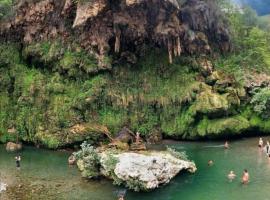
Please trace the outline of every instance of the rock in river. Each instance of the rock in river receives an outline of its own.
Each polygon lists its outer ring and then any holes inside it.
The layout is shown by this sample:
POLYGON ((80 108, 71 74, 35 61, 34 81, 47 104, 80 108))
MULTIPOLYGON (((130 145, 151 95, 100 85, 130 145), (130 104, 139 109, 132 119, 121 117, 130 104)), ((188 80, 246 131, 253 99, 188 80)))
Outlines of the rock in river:
POLYGON ((82 146, 82 150, 74 154, 76 158, 78 167, 81 172, 83 177, 88 178, 94 178, 101 176, 114 180, 114 184, 123 185, 135 191, 147 191, 155 189, 162 185, 169 183, 171 179, 175 177, 181 170, 186 170, 192 173, 196 172, 196 167, 194 163, 186 159, 186 155, 175 151, 171 149, 164 151, 125 151, 117 149, 108 149, 100 151, 100 149, 96 149, 91 146, 84 143, 82 146))
POLYGON ((130 152, 128 153, 123 153, 118 155, 119 162, 117 163, 114 171, 117 177, 125 182, 131 182, 135 180, 141 184, 141 186, 147 190, 151 190, 159 187, 160 185, 169 183, 171 179, 175 177, 181 170, 187 170, 193 173, 196 171, 196 167, 193 162, 181 160, 166 152, 148 152, 147 154, 143 154, 130 152))

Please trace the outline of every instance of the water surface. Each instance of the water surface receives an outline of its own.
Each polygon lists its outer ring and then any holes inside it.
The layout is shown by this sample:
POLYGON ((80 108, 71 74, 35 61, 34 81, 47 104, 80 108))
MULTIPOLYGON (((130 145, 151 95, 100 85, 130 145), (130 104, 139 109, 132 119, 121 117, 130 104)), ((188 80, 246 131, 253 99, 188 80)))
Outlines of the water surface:
MULTIPOLYGON (((138 193, 127 191, 126 196, 126 200, 179 200, 183 199, 188 200, 236 200, 240 199, 251 200, 270 200, 270 161, 264 152, 260 151, 257 146, 258 138, 249 138, 236 141, 230 142, 230 149, 226 150, 221 146, 223 142, 184 142, 170 143, 169 145, 180 151, 186 150, 191 160, 195 160, 198 170, 194 175, 186 173, 181 174, 172 180, 170 184, 152 192, 146 193, 138 193), (242 172, 245 168, 249 170, 251 181, 248 185, 244 186, 240 183, 242 172), (229 182, 226 177, 230 170, 234 170, 237 176, 233 182, 229 182), (210 159, 214 161, 214 165, 208 168, 207 163, 210 159)), ((56 152, 28 147, 22 152, 22 167, 20 171, 16 170, 14 158, 15 154, 10 153, 6 153, 3 146, 0 146, 0 179, 11 185, 19 186, 20 182, 26 186, 28 194, 25 196, 21 195, 21 199, 51 199, 110 200, 117 199, 117 192, 123 188, 113 186, 110 181, 105 180, 93 181, 88 181, 81 179, 76 167, 70 167, 66 164, 69 153, 65 152, 56 152)), ((2 193, 1 200, 8 197, 2 193)))

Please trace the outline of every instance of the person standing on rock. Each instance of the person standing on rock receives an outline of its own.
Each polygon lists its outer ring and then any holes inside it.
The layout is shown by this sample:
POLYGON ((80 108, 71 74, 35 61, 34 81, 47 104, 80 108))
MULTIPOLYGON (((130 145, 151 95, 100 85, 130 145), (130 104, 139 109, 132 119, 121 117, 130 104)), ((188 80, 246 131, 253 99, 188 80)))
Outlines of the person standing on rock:
POLYGON ((138 131, 136 134, 136 144, 139 144, 140 142, 140 133, 138 131))
POLYGON ((15 158, 16 166, 17 169, 20 169, 21 156, 19 155, 18 154, 15 158))

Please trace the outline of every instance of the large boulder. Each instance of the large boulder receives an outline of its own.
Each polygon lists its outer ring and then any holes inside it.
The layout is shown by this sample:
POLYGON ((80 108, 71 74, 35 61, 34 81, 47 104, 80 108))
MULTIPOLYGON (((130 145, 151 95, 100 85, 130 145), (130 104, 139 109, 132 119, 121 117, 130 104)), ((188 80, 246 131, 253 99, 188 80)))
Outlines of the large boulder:
POLYGON ((81 173, 82 177, 92 179, 102 176, 112 180, 115 185, 123 185, 135 191, 148 191, 157 188, 161 185, 169 183, 171 179, 175 177, 180 171, 185 170, 193 173, 197 170, 195 164, 187 159, 186 153, 181 153, 169 148, 165 151, 145 151, 135 152, 109 148, 105 149, 101 147, 95 148, 85 142, 81 146, 81 150, 73 154, 77 161, 77 165, 81 173))
POLYGON ((8 142, 6 145, 6 150, 8 151, 15 152, 13 151, 18 151, 22 149, 22 145, 23 144, 19 143, 8 142))
POLYGON ((140 189, 147 190, 151 190, 157 188, 161 185, 169 183, 171 179, 175 177, 179 172, 183 170, 187 170, 190 172, 196 172, 196 165, 192 162, 181 160, 175 157, 168 153, 164 152, 152 152, 144 154, 130 152, 128 153, 123 153, 118 155, 119 162, 117 163, 114 171, 116 176, 120 179, 124 181, 128 186, 132 186, 132 183, 136 182, 139 186, 140 189))

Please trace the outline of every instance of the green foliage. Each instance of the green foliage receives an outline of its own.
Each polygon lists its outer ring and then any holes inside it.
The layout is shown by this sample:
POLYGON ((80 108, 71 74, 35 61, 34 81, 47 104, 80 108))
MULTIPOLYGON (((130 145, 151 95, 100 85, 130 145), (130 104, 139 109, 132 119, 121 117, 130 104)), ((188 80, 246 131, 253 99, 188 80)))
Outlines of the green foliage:
POLYGON ((133 179, 129 178, 126 182, 126 187, 128 187, 128 188, 133 190, 137 192, 142 191, 147 191, 147 187, 146 189, 145 184, 143 184, 140 180, 136 179, 133 179))
POLYGON ((81 145, 81 150, 73 154, 78 162, 80 159, 83 163, 83 167, 82 176, 86 178, 95 178, 99 176, 100 158, 98 154, 96 149, 92 146, 86 142, 83 142, 81 145))
POLYGON ((114 154, 118 153, 113 151, 114 150, 110 150, 106 152, 106 156, 104 160, 103 161, 104 171, 107 177, 108 177, 112 178, 114 182, 113 181, 114 185, 119 185, 123 184, 123 181, 117 177, 114 171, 116 167, 116 165, 119 161, 116 155, 114 154))
POLYGON ((199 136, 204 137, 213 138, 229 136, 238 135, 250 129, 250 124, 248 120, 243 117, 239 115, 239 116, 217 119, 209 119, 205 117, 204 119, 200 121, 197 127, 197 132, 199 136))
POLYGON ((189 161, 188 158, 188 157, 185 151, 179 152, 172 148, 168 147, 167 146, 167 151, 173 156, 178 159, 182 160, 189 161))
POLYGON ((33 43, 25 47, 23 51, 23 55, 26 60, 30 60, 32 65, 37 67, 41 64, 45 65, 47 69, 49 69, 52 71, 56 71, 66 76, 71 77, 77 79, 82 79, 88 75, 97 73, 99 70, 98 66, 97 61, 93 56, 89 54, 75 43, 72 44, 67 48, 66 44, 65 44, 59 40, 55 40, 51 41, 44 41, 40 43, 33 43))
POLYGON ((20 62, 20 57, 18 49, 14 44, 7 43, 5 44, 1 44, 0 47, 0 68, 3 67, 7 67, 9 65, 13 65, 20 62))
POLYGON ((258 114, 264 119, 266 119, 270 118, 270 89, 268 88, 262 88, 264 89, 259 89, 259 91, 255 92, 255 93, 251 100, 251 105, 252 103, 254 107, 254 111, 258 114))
POLYGON ((12 15, 12 6, 14 1, 12 0, 0 0, 0 20, 1 20, 11 15, 12 15))

